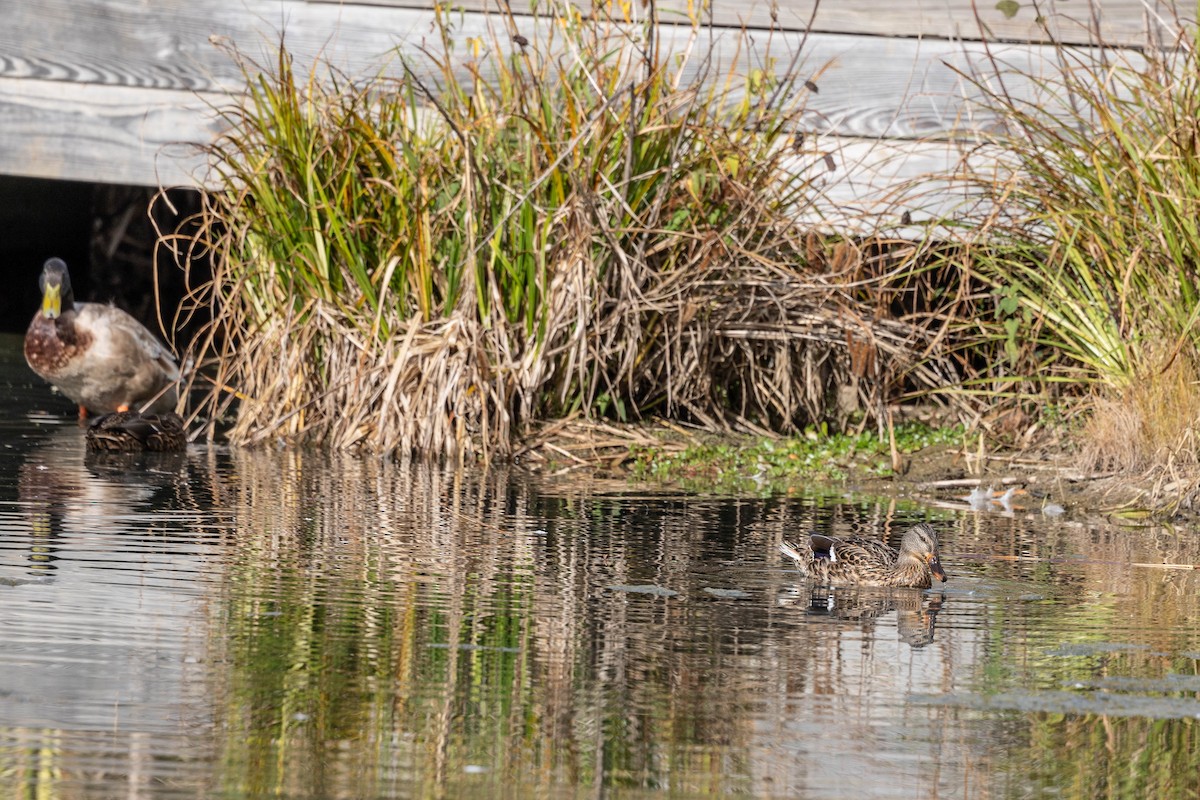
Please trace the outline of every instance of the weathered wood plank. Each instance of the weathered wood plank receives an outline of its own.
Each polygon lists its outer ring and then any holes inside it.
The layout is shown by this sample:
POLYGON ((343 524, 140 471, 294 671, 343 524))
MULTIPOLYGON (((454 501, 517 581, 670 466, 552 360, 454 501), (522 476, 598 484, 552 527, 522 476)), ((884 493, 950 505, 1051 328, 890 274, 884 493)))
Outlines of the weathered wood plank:
MULTIPOLYGON (((142 185, 200 185, 204 176, 204 159, 188 142, 211 138, 218 130, 207 105, 222 100, 220 95, 202 97, 191 93, 156 90, 157 104, 148 108, 141 89, 0 78, 0 119, 4 120, 6 146, 0 150, 0 166, 14 165, 5 172, 33 177, 142 185)), ((944 191, 930 193, 925 177, 950 173, 962 157, 961 147, 953 142, 912 142, 836 137, 813 137, 795 159, 795 170, 809 174, 813 183, 813 203, 803 216, 809 222, 835 221, 841 227, 860 225, 865 229, 882 219, 898 226, 904 210, 916 219, 951 210, 960 197, 944 191)))
MULTIPOLYGON (((294 0, 163 0, 147 5, 119 0, 43 0, 36 4, 0 0, 0 162, 0 174, 150 185, 193 184, 200 158, 178 143, 211 141, 217 130, 208 106, 242 85, 238 67, 209 39, 219 36, 266 63, 282 29, 301 66, 320 56, 352 74, 375 74, 387 63, 395 73, 399 51, 426 75, 435 69, 422 50, 431 43, 433 14, 428 8, 346 5, 294 0)), ((747 42, 739 31, 715 29, 698 46, 711 47, 717 74, 730 69, 742 75, 774 54, 782 64, 789 53, 800 52, 803 75, 812 77, 819 90, 804 97, 808 130, 856 139, 819 141, 843 166, 829 180, 829 208, 845 215, 877 213, 896 185, 935 166, 954 164, 954 145, 890 142, 897 138, 939 137, 993 122, 970 107, 971 91, 954 70, 988 72, 987 49, 980 42, 817 33, 751 31, 747 42)), ((463 12, 455 21, 456 54, 468 53, 467 38, 481 37, 503 49, 515 48, 500 16, 463 12)), ((1051 63, 1048 47, 1013 45, 991 51, 1022 72, 1036 74, 1051 63)), ((840 21, 862 16, 861 28, 896 16, 877 12, 873 23, 862 0, 827 0, 818 11, 841 13, 840 21)), ((663 31, 663 46, 680 53, 689 45, 689 28, 669 25, 663 31)), ((947 8, 957 20, 970 4, 964 0, 917 4, 917 9, 947 8)), ((1029 81, 1009 80, 1008 87, 1018 95, 1033 96, 1029 81)), ((535 21, 522 17, 518 31, 532 39, 535 21)), ((746 13, 761 13, 762 5, 748 5, 746 13)), ((1123 1, 1105 5, 1130 10, 1123 1)), ((787 7, 804 9, 798 0, 787 7)))
MULTIPOLYGON (((1095 17, 1092 12, 1100 6, 1083 0, 1042 0, 1037 7, 1028 0, 1006 5, 990 0, 906 0, 900 3, 868 0, 711 0, 704 16, 717 26, 765 28, 775 26, 791 31, 811 29, 815 32, 903 37, 941 38, 958 40, 988 38, 993 41, 1045 42, 1047 29, 1058 41, 1081 44, 1097 43, 1097 29, 1103 41, 1116 45, 1139 45, 1148 42, 1148 36, 1171 36, 1181 23, 1195 18, 1195 4, 1160 0, 1106 0, 1095 17)), ((656 8, 663 21, 686 20, 688 7, 700 5, 693 0, 656 0, 656 8)), ((641 0, 601 3, 611 15, 643 15, 648 12, 641 0)), ((412 9, 428 8, 430 0, 370 0, 370 4, 412 9)), ((497 0, 456 0, 454 5, 470 11, 497 9, 497 0)), ((593 4, 584 0, 574 0, 576 7, 589 11, 593 4)), ((310 0, 314 2, 343 5, 345 0, 310 0)), ((517 1, 511 5, 517 13, 528 7, 517 1)))
MULTIPOLYGON (((154 89, 212 91, 239 86, 238 67, 209 40, 215 36, 225 39, 267 64, 282 27, 289 48, 302 66, 320 55, 351 74, 373 74, 386 64, 398 73, 397 50, 410 60, 419 74, 433 75, 438 69, 424 51, 430 45, 431 11, 303 3, 286 0, 242 0, 234 5, 223 0, 163 0, 151 9, 133 8, 117 0, 45 0, 37 5, 10 9, 9 24, 0 29, 0 76, 154 89)), ((835 34, 753 33, 745 40, 738 31, 714 30, 711 38, 693 44, 689 28, 665 26, 662 45, 673 52, 710 48, 715 75, 731 70, 744 75, 773 56, 782 64, 797 51, 801 58, 800 74, 813 75, 820 92, 806 97, 806 123, 812 130, 852 136, 915 137, 945 134, 963 124, 967 92, 949 64, 970 72, 986 60, 981 43, 852 36, 835 34)), ((466 39, 479 36, 511 50, 516 47, 494 17, 466 13, 454 31, 457 53, 467 53, 466 39)), ((1035 71, 1049 56, 1048 48, 1000 47, 1022 69, 1035 71)), ((701 69, 703 58, 693 57, 684 76, 688 81, 701 69)), ((532 39, 535 22, 526 19, 520 31, 532 39)), ((1010 86, 1020 95, 1023 82, 1013 81, 1010 86)))
POLYGON ((1045 42, 1047 29, 1057 41, 1078 44, 1095 44, 1099 40, 1115 45, 1143 45, 1152 37, 1174 36, 1182 16, 1195 17, 1195 5, 1164 0, 1106 0, 1100 5, 1083 0, 1042 0, 1037 7, 1028 0, 1018 2, 1011 16, 1004 10, 1012 7, 992 0, 917 0, 883 3, 865 0, 780 0, 781 15, 804 20, 816 8, 815 30, 892 36, 973 39, 987 38, 994 41, 1027 42, 1045 42), (1102 4, 1102 13, 1092 14, 1102 4))
POLYGON ((211 140, 217 129, 205 105, 220 98, 175 90, 156 90, 150 93, 138 88, 102 86, 64 82, 0 77, 0 137, 0 173, 33 177, 142 185, 195 185, 203 160, 190 142, 211 140))
MULTIPOLYGON (((1 149, 3 163, 19 166, 5 171, 32 177, 146 185, 197 185, 203 178, 204 159, 187 142, 210 138, 218 131, 207 105, 222 100, 220 94, 203 97, 191 93, 156 90, 157 106, 146 107, 144 91, 137 89, 0 78, 0 119, 4 119, 5 147, 1 149)), ((962 157, 960 146, 950 142, 911 142, 819 136, 808 141, 795 160, 796 169, 811 174, 815 203, 807 216, 812 222, 822 219, 859 220, 865 225, 884 214, 895 218, 896 225, 906 209, 916 218, 950 210, 958 199, 943 192, 922 196, 922 176, 950 173, 962 157)))
POLYGON ((805 223, 842 232, 868 233, 881 231, 902 238, 920 237, 924 230, 920 223, 956 213, 979 200, 976 190, 962 178, 968 168, 981 174, 996 163, 996 155, 969 143, 946 141, 916 141, 823 136, 807 141, 804 150, 791 160, 790 170, 812 181, 811 205, 800 210, 800 219, 805 223))

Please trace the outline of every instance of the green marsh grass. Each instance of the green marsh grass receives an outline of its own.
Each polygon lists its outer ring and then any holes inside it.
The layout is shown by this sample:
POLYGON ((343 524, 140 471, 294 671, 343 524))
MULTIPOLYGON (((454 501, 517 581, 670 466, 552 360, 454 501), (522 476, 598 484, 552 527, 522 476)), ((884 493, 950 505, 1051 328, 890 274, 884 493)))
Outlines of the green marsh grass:
MULTIPOLYGON (((1036 87, 1036 98, 1008 91, 1013 74, 996 59, 989 66, 1001 79, 970 79, 987 113, 1003 124, 987 144, 999 160, 971 175, 979 199, 973 212, 946 224, 962 230, 964 246, 948 257, 979 290, 975 306, 958 320, 965 361, 973 370, 961 388, 986 403, 1013 397, 1067 398, 1079 408, 1094 404, 1090 430, 1102 437, 1136 438, 1117 447, 1129 455, 1126 467, 1154 462, 1149 453, 1194 437, 1195 403, 1158 403, 1152 399, 1176 392, 1180 375, 1194 375, 1200 360, 1200 121, 1200 61, 1192 25, 1180 25, 1185 32, 1176 41, 1133 49, 1055 45, 1055 66, 1045 75, 1017 75, 1036 87), (1113 403, 1139 413, 1139 420, 1111 418, 1113 403)), ((1115 453, 1111 442, 1099 444, 1097 460, 1113 466, 1115 453)))
POLYGON ((801 435, 784 439, 764 438, 734 443, 728 442, 692 445, 680 451, 669 452, 653 447, 635 448, 634 474, 636 478, 676 483, 689 491, 768 494, 797 491, 812 482, 844 481, 851 476, 885 477, 893 474, 892 443, 896 454, 910 455, 931 447, 961 445, 966 437, 963 428, 957 425, 934 428, 916 421, 895 425, 889 438, 882 438, 872 433, 831 433, 827 430, 808 429, 801 435))
POLYGON ((916 358, 932 336, 919 321, 881 317, 876 270, 856 252, 832 262, 818 253, 797 218, 816 198, 793 146, 813 76, 796 53, 774 53, 764 32, 746 69, 708 62, 704 27, 692 18, 690 47, 666 53, 658 19, 618 20, 563 4, 536 4, 531 16, 491 15, 490 34, 473 38, 457 35, 455 15, 440 6, 423 61, 398 51, 393 71, 354 81, 324 63, 300 72, 283 46, 275 63, 262 67, 235 52, 248 86, 239 101, 219 110, 229 130, 210 150, 212 181, 201 239, 217 255, 213 277, 192 299, 212 309, 215 321, 195 346, 202 410, 210 420, 231 419, 230 440, 243 444, 282 439, 373 450, 490 458, 512 453, 515 438, 537 421, 579 414, 629 420, 648 414, 676 415, 719 428, 795 431, 824 421, 836 427, 883 407, 883 400, 911 371, 928 384, 945 375, 916 358))

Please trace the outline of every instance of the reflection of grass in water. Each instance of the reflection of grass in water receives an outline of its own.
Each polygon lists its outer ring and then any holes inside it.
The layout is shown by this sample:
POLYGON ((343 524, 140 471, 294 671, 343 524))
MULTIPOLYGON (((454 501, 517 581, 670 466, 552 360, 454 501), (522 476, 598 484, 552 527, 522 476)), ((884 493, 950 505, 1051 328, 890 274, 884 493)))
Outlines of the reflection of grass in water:
MULTIPOLYGON (((744 772, 709 776, 696 763, 695 745, 739 738, 727 717, 714 717, 707 680, 678 682, 680 675, 705 675, 707 648, 663 648, 662 639, 678 629, 663 598, 604 591, 598 584, 643 581, 643 537, 558 537, 556 550, 535 530, 554 522, 560 530, 624 525, 623 516, 557 501, 536 502, 531 493, 506 487, 504 475, 478 482, 431 471, 296 453, 281 473, 268 460, 246 456, 238 469, 246 487, 230 503, 237 513, 238 559, 229 568, 209 659, 223 665, 213 679, 222 738, 221 783, 230 793, 375 796, 402 783, 420 795, 449 791, 490 798, 498 788, 710 783, 718 788, 743 785, 744 772), (684 669, 677 661, 695 657, 702 669, 684 669), (594 579, 589 569, 612 571, 594 579)), ((671 569, 692 572, 687 546, 681 546, 671 569)))
MULTIPOLYGON (((423 529, 408 527, 393 499, 401 497, 423 506, 412 517, 428 516, 431 523, 490 517, 488 528, 498 532, 504 523, 498 510, 483 512, 480 506, 438 509, 438 498, 455 490, 435 476, 419 491, 396 485, 395 471, 372 469, 370 463, 335 463, 296 454, 291 474, 268 472, 248 480, 238 530, 247 540, 230 572, 219 630, 228 631, 222 646, 226 669, 222 726, 227 732, 223 773, 228 790, 264 794, 331 795, 359 786, 370 797, 396 778, 393 758, 381 755, 394 748, 405 758, 402 775, 438 784, 470 762, 501 772, 507 769, 503 752, 494 752, 494 727, 519 730, 526 712, 531 596, 528 582, 494 578, 529 571, 521 548, 506 551, 493 541, 466 553, 457 542, 438 542, 423 529), (333 759, 329 749, 345 748, 333 759), (374 496, 364 485, 386 493, 374 496)), ((247 460, 247 476, 261 462, 247 460)))
MULTIPOLYGON (((1071 797, 1116 797, 1192 798, 1200 796, 1200 728, 1195 717, 1200 711, 1200 660, 1184 655, 1169 657, 1148 646, 1116 642, 1084 641, 1055 648, 1045 653, 1042 662, 1056 662, 1051 690, 978 696, 979 708, 1011 709, 1024 724, 1025 734, 1007 746, 997 765, 1011 780, 1012 796, 1020 796, 1029 787, 1052 789, 1071 797)), ((1029 685, 1028 680, 1014 680, 1007 685, 1029 685)))
MULTIPOLYGON (((878 690, 869 674, 897 674, 885 646, 895 629, 875 631, 856 619, 840 635, 833 620, 816 639, 798 632, 799 611, 770 602, 779 588, 757 563, 774 531, 799 519, 784 503, 737 503, 738 524, 721 520, 728 508, 708 498, 615 499, 579 493, 551 500, 500 472, 475 478, 382 462, 297 453, 262 458, 240 452, 235 488, 217 487, 233 519, 231 559, 213 615, 209 647, 222 786, 231 794, 475 796, 561 794, 584 787, 670 787, 675 793, 754 793, 762 771, 785 772, 788 765, 763 765, 764 755, 809 744, 779 740, 779 731, 793 731, 813 692, 854 705, 854 689, 878 690), (757 575, 748 599, 724 600, 702 592, 724 574, 757 575), (664 586, 681 593, 673 598, 608 590, 609 585, 664 586), (710 534, 718 535, 729 560, 714 564, 710 534), (857 641, 864 661, 845 657, 857 641)), ((1134 742, 1142 735, 1179 769, 1189 765, 1189 721, 1105 720, 1088 707, 1068 716, 1045 710, 972 712, 945 706, 919 713, 907 704, 885 729, 941 737, 959 747, 967 716, 1018 760, 982 764, 984 779, 1100 786, 1137 755, 1134 742), (1123 749, 1102 761, 1103 736, 1108 725, 1123 749)), ((1062 655, 1031 654, 1019 620, 980 615, 982 648, 1016 668, 988 688, 1003 693, 1052 668, 1054 681, 1195 671, 1195 662, 1168 664, 1157 646, 1117 653, 1074 645, 1062 655)), ((922 659, 955 658, 923 688, 931 693, 967 666, 974 633, 951 630, 923 651, 922 659)), ((1144 770, 1169 792, 1168 774, 1147 758, 1144 770)), ((856 722, 837 718, 834 735, 854 735, 856 722)), ((1059 629, 1040 617, 1024 633, 1059 629)), ((1097 626, 1127 626, 1127 616, 1097 626)), ((1062 605, 1045 610, 1061 621, 1062 605)))
POLYGON ((1200 795, 1200 727, 1195 719, 1150 719, 1134 716, 1113 716, 1101 713, 1070 715, 1059 713, 1041 713, 1029 716, 1029 746, 1011 749, 1004 760, 1004 771, 1014 778, 1015 787, 1033 786, 1065 792, 1059 796, 1086 798, 1194 798, 1200 795))

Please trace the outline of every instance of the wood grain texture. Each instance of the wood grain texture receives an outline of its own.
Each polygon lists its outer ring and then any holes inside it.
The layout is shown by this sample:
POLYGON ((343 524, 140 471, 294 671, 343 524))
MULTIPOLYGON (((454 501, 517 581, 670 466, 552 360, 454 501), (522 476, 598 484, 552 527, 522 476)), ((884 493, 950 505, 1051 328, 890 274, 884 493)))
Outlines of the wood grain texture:
MULTIPOLYGON (((269 65, 281 33, 302 71, 320 56, 351 75, 398 74, 402 55, 418 75, 431 76, 436 68, 426 51, 431 45, 432 11, 305 3, 294 0, 194 0, 162 0, 149 8, 136 8, 117 0, 44 0, 35 6, 20 5, 9 11, 9 25, 0 28, 0 77, 177 91, 235 91, 242 80, 236 64, 212 40, 230 41, 256 61, 269 65)), ((800 75, 812 76, 819 90, 805 97, 809 130, 853 136, 916 137, 946 134, 963 126, 970 93, 954 70, 988 72, 987 48, 979 42, 870 37, 855 35, 750 32, 716 29, 696 43, 687 27, 663 26, 662 47, 673 52, 694 51, 683 76, 687 82, 705 68, 718 77, 729 71, 742 75, 773 60, 782 66, 797 57, 800 75)), ((499 17, 466 13, 455 23, 456 54, 468 53, 467 39, 480 37, 498 49, 514 50, 511 34, 499 17)), ((992 50, 1021 70, 1037 73, 1050 56, 1049 48, 1002 45, 992 50)), ((545 34, 552 21, 523 19, 518 30, 528 39, 545 34)), ((1018 95, 1028 94, 1028 81, 1012 80, 1009 87, 1018 95)), ((466 65, 459 63, 459 74, 466 78, 466 65)))
MULTIPOLYGON (((433 15, 426 0, 387 0, 375 5, 287 0, 43 0, 0 0, 0 174, 146 185, 193 185, 202 160, 186 143, 208 143, 217 132, 210 107, 241 87, 239 66, 214 41, 231 42, 249 56, 269 66, 281 33, 302 71, 320 57, 352 75, 399 74, 401 57, 419 74, 430 75, 435 67, 425 52, 433 43, 433 15)), ((930 156, 955 147, 913 139, 944 138, 994 125, 997 121, 973 106, 973 89, 960 73, 989 76, 997 63, 1033 76, 1051 69, 1050 48, 1042 45, 993 45, 950 38, 977 29, 971 0, 917 0, 888 11, 867 0, 827 0, 817 9, 818 26, 847 32, 764 31, 712 28, 696 43, 688 26, 663 26, 662 46, 678 53, 694 48, 685 81, 704 67, 700 52, 711 53, 711 75, 743 74, 774 59, 781 65, 796 57, 799 74, 812 78, 816 91, 804 91, 804 127, 814 134, 849 138, 827 140, 845 167, 826 177, 832 205, 851 215, 891 197, 891 188, 939 163, 950 163, 951 155, 930 156), (927 38, 903 38, 914 31, 927 38)), ((454 17, 455 54, 468 54, 467 40, 476 37, 505 52, 514 50, 513 33, 534 39, 551 21, 462 11, 454 17)), ((769 23, 770 5, 755 3, 716 2, 714 20, 755 25, 769 23)), ((1154 2, 1105 2, 1105 23, 1131 35, 1154 2)), ((780 3, 779 20, 807 19, 812 3, 795 0, 780 3)), ((1009 77, 1008 89, 1020 97, 1036 97, 1029 79, 1009 77)), ((1047 0, 1055 9, 1087 9, 1085 0, 1047 0)), ((982 1, 980 13, 995 33, 995 3, 982 1)), ((677 13, 686 0, 661 0, 662 15, 677 13)), ((1030 9, 1022 0, 1014 21, 1030 9)), ((1016 21, 1003 30, 1016 37, 1016 21)), ((640 0, 627 7, 643 14, 640 0)))
MULTIPOLYGON (((1096 43, 1098 34, 1108 43, 1126 45, 1143 45, 1151 37, 1168 36, 1195 17, 1195 5, 1161 0, 1106 0, 1101 4, 1080 0, 1041 0, 1037 4, 1024 0, 1007 7, 993 0, 911 0, 884 2, 873 0, 711 0, 704 16, 716 26, 769 28, 896 37, 916 37, 956 39, 989 39, 993 41, 1030 42, 1047 41, 1047 32, 1059 41, 1080 44, 1096 43), (1102 13, 1092 13, 1102 4, 1102 13)), ((662 21, 686 20, 689 0, 657 0, 655 6, 662 21)), ((610 14, 636 16, 648 13, 648 4, 637 0, 604 3, 610 14)), ((429 7, 426 0, 370 0, 371 4, 397 8, 420 9, 429 7)), ((496 8, 496 0, 458 0, 455 5, 472 12, 496 8)), ((586 12, 593 8, 590 2, 575 0, 575 5, 586 12)), ((312 0, 341 6, 345 0, 312 0)), ((514 10, 521 10, 523 4, 513 3, 514 10)))
POLYGON ((805 150, 794 157, 789 168, 812 181, 811 203, 798 214, 803 223, 843 233, 880 232, 902 238, 920 237, 925 231, 921 224, 931 219, 950 216, 980 201, 978 193, 962 176, 970 170, 981 172, 998 166, 1000 153, 970 143, 947 141, 913 141, 822 136, 806 142, 805 150))
POLYGON ((155 186, 160 185, 195 185, 203 162, 192 142, 209 140, 217 131, 206 103, 219 101, 217 96, 204 97, 188 92, 158 89, 149 94, 142 89, 26 79, 0 78, 0 173, 32 177, 155 186))

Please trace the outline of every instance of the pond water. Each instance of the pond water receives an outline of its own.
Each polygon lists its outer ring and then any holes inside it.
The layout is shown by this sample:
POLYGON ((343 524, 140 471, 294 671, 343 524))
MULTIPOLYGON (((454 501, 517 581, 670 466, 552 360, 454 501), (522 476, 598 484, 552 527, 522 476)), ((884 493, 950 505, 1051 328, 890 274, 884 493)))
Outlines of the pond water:
POLYGON ((1200 539, 1192 529, 1129 528, 1023 513, 980 512, 864 497, 706 498, 612 484, 549 483, 503 468, 483 474, 302 451, 243 452, 195 447, 184 456, 88 457, 70 406, 24 368, 16 336, 0 342, 0 797, 31 798, 688 798, 730 794, 786 798, 1195 797, 1200 790, 1200 597, 1196 572, 1162 566, 1200 564, 1200 539), (777 552, 778 540, 810 529, 894 536, 919 519, 937 526, 950 581, 934 592, 829 591, 807 586, 777 552))

